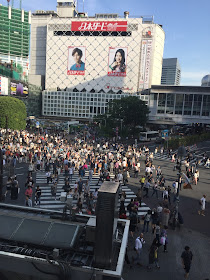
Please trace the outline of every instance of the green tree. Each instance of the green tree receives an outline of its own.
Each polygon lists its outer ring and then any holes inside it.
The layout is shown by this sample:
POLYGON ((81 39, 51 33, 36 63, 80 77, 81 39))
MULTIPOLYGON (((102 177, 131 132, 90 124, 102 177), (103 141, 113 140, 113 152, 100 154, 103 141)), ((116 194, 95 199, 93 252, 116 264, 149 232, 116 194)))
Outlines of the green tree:
POLYGON ((7 96, 0 96, 0 127, 3 128, 8 128, 18 130, 25 129, 26 125, 26 116, 27 118, 26 108, 25 104, 20 100, 16 98, 7 96))
POLYGON ((145 126, 148 120, 149 109, 148 108, 144 101, 140 100, 138 97, 134 96, 130 96, 117 100, 119 99, 115 100, 109 102, 108 109, 107 113, 96 117, 97 120, 100 120, 108 126, 113 128, 118 126, 119 128, 124 127, 129 128, 131 129, 133 134, 135 134, 137 125, 138 126, 145 126))

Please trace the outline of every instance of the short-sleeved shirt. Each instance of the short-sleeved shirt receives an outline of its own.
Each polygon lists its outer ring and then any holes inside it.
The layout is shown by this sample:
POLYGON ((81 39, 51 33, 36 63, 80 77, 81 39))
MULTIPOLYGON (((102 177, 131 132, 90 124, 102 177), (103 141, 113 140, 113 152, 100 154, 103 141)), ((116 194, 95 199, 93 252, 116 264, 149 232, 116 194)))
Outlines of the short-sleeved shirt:
POLYGON ((190 266, 191 264, 192 259, 193 255, 191 251, 184 251, 181 256, 181 258, 182 258, 185 265, 186 266, 190 266))

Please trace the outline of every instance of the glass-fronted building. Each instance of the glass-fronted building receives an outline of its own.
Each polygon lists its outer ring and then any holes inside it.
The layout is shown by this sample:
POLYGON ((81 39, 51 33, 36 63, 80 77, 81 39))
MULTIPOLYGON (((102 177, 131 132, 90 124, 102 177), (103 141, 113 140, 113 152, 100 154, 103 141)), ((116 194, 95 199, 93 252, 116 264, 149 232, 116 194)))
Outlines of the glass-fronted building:
POLYGON ((186 86, 152 86, 148 92, 149 96, 150 122, 159 123, 169 124, 178 123, 203 123, 210 124, 210 87, 186 86))

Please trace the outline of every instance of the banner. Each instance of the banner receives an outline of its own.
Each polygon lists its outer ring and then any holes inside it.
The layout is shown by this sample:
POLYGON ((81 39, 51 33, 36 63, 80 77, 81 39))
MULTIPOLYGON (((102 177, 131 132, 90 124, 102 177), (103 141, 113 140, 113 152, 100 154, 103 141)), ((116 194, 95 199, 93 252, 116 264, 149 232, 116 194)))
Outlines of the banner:
POLYGON ((144 40, 142 41, 141 56, 140 73, 140 78, 139 85, 140 89, 148 89, 149 87, 149 78, 151 61, 152 51, 152 40, 144 40))
POLYGON ((8 95, 8 78, 0 76, 0 95, 8 95))
POLYGON ((24 97, 28 96, 28 86, 26 84, 15 82, 17 81, 11 81, 10 89, 11 91, 11 95, 14 95, 24 97))
POLYGON ((73 21, 71 24, 71 31, 109 31, 107 32, 116 31, 127 31, 127 21, 73 21))
POLYGON ((115 76, 122 77, 126 77, 126 73, 127 61, 128 48, 126 47, 114 47, 116 48, 110 47, 109 50, 109 55, 108 76, 115 76))
POLYGON ((82 46, 77 47, 73 46, 69 46, 71 47, 68 47, 68 62, 67 71, 67 75, 85 75, 85 70, 86 52, 86 47, 82 46))

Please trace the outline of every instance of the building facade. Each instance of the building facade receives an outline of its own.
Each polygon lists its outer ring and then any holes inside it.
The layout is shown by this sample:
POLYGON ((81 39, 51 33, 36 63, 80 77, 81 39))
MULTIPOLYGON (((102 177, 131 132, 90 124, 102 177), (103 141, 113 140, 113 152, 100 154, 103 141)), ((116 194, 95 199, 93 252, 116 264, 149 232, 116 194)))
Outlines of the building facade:
POLYGON ((46 90, 53 91, 66 88, 70 91, 77 90, 81 92, 101 91, 106 93, 111 90, 115 93, 119 92, 136 94, 138 92, 148 88, 153 84, 161 84, 162 62, 165 34, 161 26, 154 23, 152 18, 146 20, 142 17, 138 18, 129 18, 128 13, 125 12, 124 18, 117 17, 116 14, 106 15, 97 15, 93 17, 89 17, 85 14, 76 13, 76 8, 71 0, 66 1, 58 0, 57 12, 47 11, 49 12, 38 11, 32 15, 32 23, 31 34, 32 38, 31 51, 31 61, 30 82, 34 84, 45 86, 46 90), (83 64, 82 69, 75 69, 76 65, 73 52, 79 49, 81 56, 81 60, 83 64), (116 61, 116 55, 120 52, 121 58, 121 65, 117 68, 116 61))
POLYGON ((168 59, 163 59, 162 73, 161 82, 162 85, 180 85, 181 77, 181 68, 179 62, 177 58, 166 58, 168 59))
POLYGON ((149 96, 149 103, 148 101, 150 111, 149 120, 151 123, 164 124, 171 124, 171 125, 180 123, 190 124, 197 123, 206 124, 210 124, 210 87, 188 86, 153 86, 146 92, 149 96))
POLYGON ((1 36, 0 43, 0 57, 1 63, 11 63, 11 61, 14 63, 15 67, 19 67, 22 75, 27 77, 29 69, 29 58, 30 36, 31 12, 27 12, 19 9, 15 9, 10 6, 6 6, 0 5, 0 32, 1 36))
MULTIPOLYGON (((42 95, 42 115, 47 117, 51 117, 71 119, 91 120, 99 114, 105 114, 108 104, 111 100, 118 99, 129 96, 129 94, 102 93, 81 92, 59 91, 49 91, 45 90, 42 95)), ((148 95, 138 95, 139 99, 140 98, 148 104, 148 95)))

